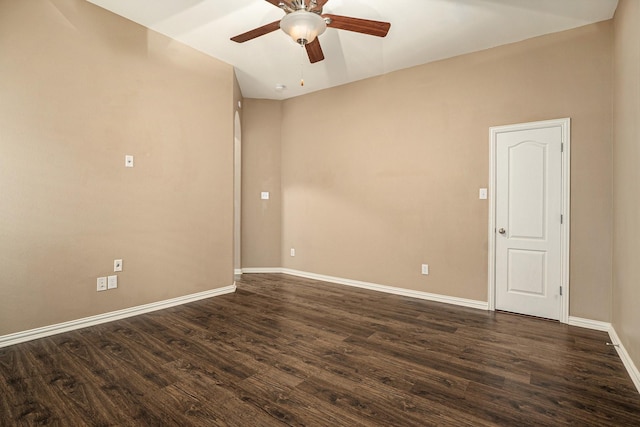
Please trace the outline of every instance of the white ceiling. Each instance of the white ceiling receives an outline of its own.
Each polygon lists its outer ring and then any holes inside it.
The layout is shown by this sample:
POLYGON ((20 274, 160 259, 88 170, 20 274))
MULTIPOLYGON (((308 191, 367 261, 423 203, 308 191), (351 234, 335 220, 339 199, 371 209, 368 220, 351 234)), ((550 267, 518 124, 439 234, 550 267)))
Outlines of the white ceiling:
POLYGON ((303 48, 297 45, 283 32, 279 30, 241 44, 230 41, 231 37, 279 19, 285 14, 282 10, 263 0, 87 0, 95 4, 219 59, 234 66, 244 98, 284 99, 409 67, 550 33, 565 30, 612 18, 619 0, 329 0, 324 9, 324 13, 391 22, 391 27, 386 39, 330 28, 319 38, 326 60, 310 65, 303 48), (278 84, 287 86, 283 91, 275 90, 278 84), (302 73, 305 81, 304 87, 299 86, 302 73))

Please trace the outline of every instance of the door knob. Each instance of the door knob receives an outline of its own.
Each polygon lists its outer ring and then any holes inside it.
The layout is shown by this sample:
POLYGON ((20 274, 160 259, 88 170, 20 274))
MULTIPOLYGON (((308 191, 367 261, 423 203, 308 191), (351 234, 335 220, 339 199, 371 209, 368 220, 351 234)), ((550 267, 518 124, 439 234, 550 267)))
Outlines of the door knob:
POLYGON ((497 231, 501 234, 504 235, 506 232, 507 231, 503 228, 501 228, 497 231))

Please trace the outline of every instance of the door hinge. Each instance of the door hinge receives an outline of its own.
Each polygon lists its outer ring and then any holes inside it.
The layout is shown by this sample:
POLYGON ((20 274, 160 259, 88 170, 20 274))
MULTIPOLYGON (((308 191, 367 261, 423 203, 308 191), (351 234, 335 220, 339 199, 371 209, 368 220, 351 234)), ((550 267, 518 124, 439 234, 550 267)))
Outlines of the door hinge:
POLYGON ((564 152, 564 143, 561 143, 561 152, 564 152))
POLYGON ((560 296, 564 295, 563 294, 563 288, 564 287, 560 286, 560 296))
POLYGON ((561 213, 561 219, 560 217, 561 221, 561 224, 563 224, 563 216, 561 213))

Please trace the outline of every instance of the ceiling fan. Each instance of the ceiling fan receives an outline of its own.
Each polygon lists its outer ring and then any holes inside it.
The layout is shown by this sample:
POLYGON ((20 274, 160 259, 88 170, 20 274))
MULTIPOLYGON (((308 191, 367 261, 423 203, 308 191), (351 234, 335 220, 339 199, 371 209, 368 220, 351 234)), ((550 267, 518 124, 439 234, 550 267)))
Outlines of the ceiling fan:
POLYGON ((290 36, 297 43, 305 47, 311 63, 319 62, 325 58, 317 36, 321 35, 328 27, 381 37, 386 37, 391 23, 330 14, 322 14, 323 7, 330 0, 264 0, 286 11, 286 15, 280 20, 267 24, 231 38, 235 42, 242 43, 272 32, 280 28, 290 36))

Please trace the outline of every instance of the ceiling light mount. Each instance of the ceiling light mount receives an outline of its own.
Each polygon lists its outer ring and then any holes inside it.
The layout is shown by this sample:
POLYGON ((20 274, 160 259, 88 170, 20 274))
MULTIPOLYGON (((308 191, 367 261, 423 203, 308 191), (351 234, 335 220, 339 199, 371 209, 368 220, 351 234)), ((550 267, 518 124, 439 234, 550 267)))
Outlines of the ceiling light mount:
POLYGON ((278 5, 278 7, 285 11, 286 13, 290 13, 296 11, 293 9, 287 4, 281 1, 278 5))
POLYGON ((290 2, 292 6, 293 6, 295 10, 307 10, 307 6, 305 1, 303 0, 291 0, 290 2))
POLYGON ((286 11, 287 13, 291 13, 300 10, 315 11, 318 7, 317 0, 310 1, 308 7, 304 0, 292 0, 287 3, 283 1, 280 1, 277 6, 282 9, 286 11))

